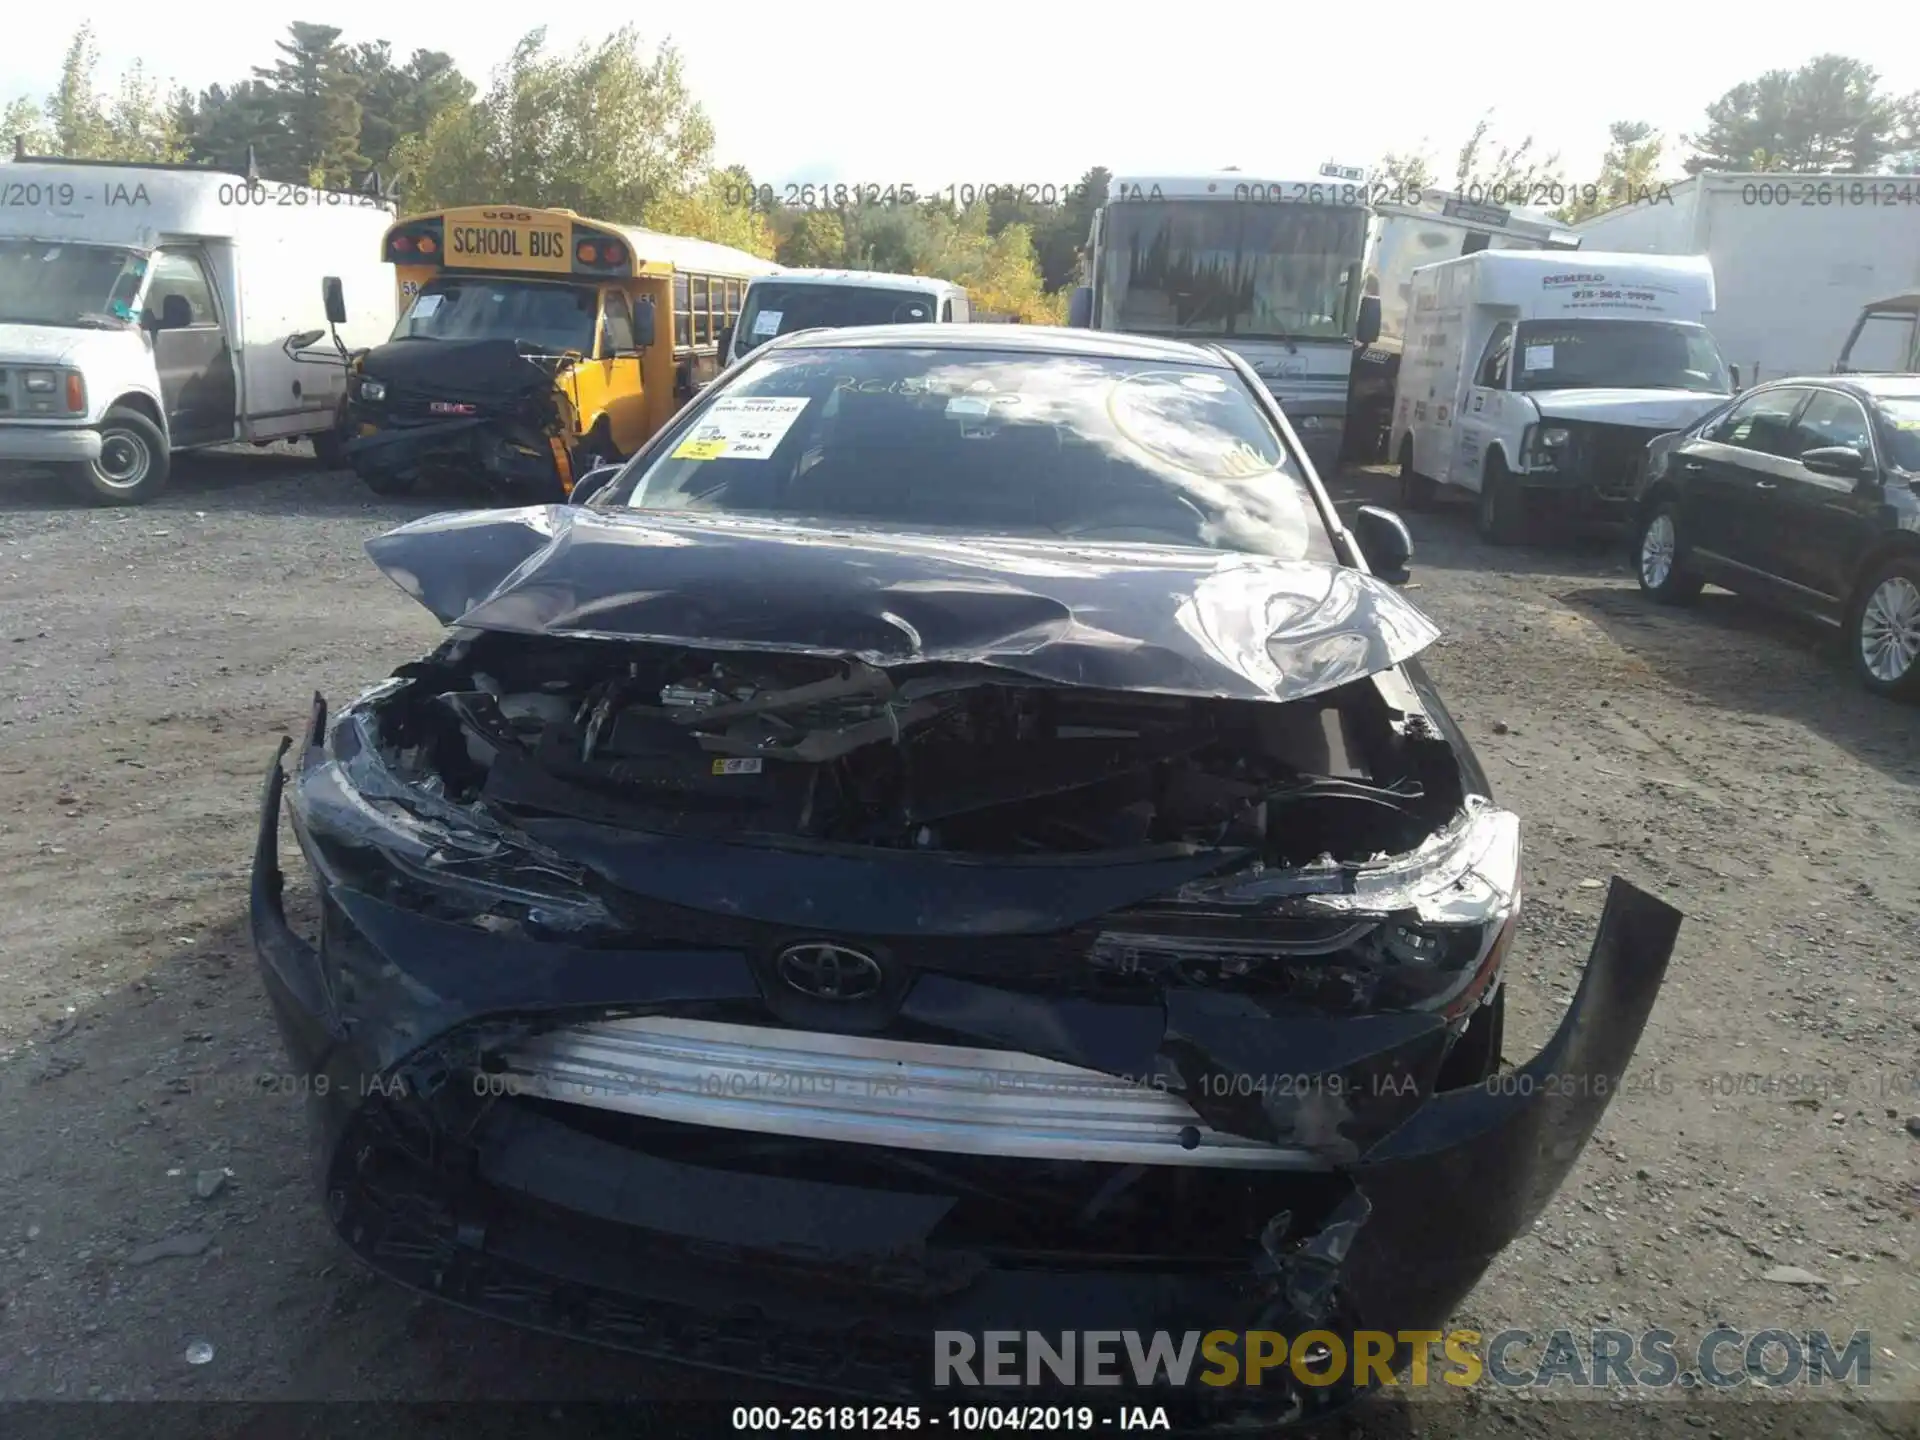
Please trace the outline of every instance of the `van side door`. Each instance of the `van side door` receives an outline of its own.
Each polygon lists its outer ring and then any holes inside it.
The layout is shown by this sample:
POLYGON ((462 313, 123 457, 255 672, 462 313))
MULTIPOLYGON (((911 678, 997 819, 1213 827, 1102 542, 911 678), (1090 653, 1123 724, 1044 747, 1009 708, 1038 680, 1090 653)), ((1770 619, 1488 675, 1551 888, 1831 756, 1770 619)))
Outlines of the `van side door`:
POLYGON ((155 253, 139 322, 150 336, 171 445, 175 447, 230 440, 237 434, 237 386, 230 332, 219 311, 203 253, 194 246, 168 246, 155 253))
POLYGON ((1450 482, 1479 492, 1490 445, 1503 427, 1506 409, 1513 401, 1507 389, 1516 325, 1514 321, 1504 320, 1495 325, 1468 381, 1459 391, 1462 412, 1458 419, 1459 446, 1450 482))

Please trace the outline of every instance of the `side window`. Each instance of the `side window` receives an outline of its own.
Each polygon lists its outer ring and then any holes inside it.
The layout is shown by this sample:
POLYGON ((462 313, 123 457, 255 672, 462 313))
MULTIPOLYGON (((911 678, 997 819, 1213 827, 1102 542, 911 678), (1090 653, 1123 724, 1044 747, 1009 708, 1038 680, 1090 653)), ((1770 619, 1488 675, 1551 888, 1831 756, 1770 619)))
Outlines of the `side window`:
POLYGON ((1811 449, 1836 446, 1850 448, 1871 457, 1873 450, 1868 419, 1863 407, 1851 397, 1830 391, 1816 391, 1794 429, 1794 442, 1789 452, 1796 457, 1811 449))
POLYGON ((637 347, 630 301, 624 292, 617 290, 608 290, 603 293, 602 309, 603 325, 603 354, 611 355, 635 351, 637 347))
POLYGON ((1705 437, 1714 442, 1762 453, 1788 454, 1791 445, 1790 422, 1807 393, 1804 389, 1788 388, 1762 392, 1735 406, 1705 437))
MULTIPOLYGON (((167 318, 168 301, 175 296, 184 301, 186 308, 186 324, 193 327, 213 327, 219 324, 208 281, 198 259, 191 251, 163 250, 154 258, 152 277, 142 314, 158 321, 167 318)), ((181 307, 176 302, 173 307, 177 315, 181 307)))
POLYGON ((684 349, 692 346, 692 325, 690 291, 690 277, 684 274, 676 274, 674 281, 674 341, 676 348, 684 349))
POLYGON ((1503 388, 1511 352, 1514 329, 1512 322, 1501 322, 1490 337, 1476 373, 1475 384, 1483 387, 1503 388))
POLYGON ((703 276, 695 276, 691 279, 693 330, 692 343, 696 346, 703 346, 712 342, 709 288, 709 280, 703 276))

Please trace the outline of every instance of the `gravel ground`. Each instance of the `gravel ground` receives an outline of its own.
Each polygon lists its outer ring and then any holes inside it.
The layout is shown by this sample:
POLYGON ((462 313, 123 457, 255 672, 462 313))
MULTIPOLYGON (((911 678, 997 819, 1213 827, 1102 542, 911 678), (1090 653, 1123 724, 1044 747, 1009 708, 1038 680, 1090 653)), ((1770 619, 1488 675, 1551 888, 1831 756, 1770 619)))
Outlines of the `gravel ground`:
MULTIPOLYGON (((245 879, 260 786, 278 736, 297 732, 315 689, 342 700, 434 643, 437 624, 371 569, 360 542, 435 505, 382 503, 298 454, 240 452, 191 459, 160 504, 131 512, 80 508, 49 482, 11 477, 0 488, 0 1382, 0 1400, 530 1399, 770 1395, 737 1382, 646 1364, 422 1303, 366 1273, 331 1241, 307 1178, 299 1103, 259 1088, 283 1061, 244 935, 245 879), (210 1363, 185 1362, 194 1341, 212 1345, 210 1363)), ((1487 1331, 1666 1327, 1690 1345, 1714 1326, 1873 1333, 1872 1383, 1833 1409, 1746 1386, 1705 1403, 1666 1405, 1644 1393, 1572 1402, 1561 1387, 1521 1403, 1460 1394, 1376 1403, 1350 1434, 1648 1433, 1679 1419, 1699 1434, 1908 1434, 1920 1393, 1920 715, 1856 690, 1824 629, 1710 592, 1693 612, 1661 612, 1640 599, 1613 543, 1489 551, 1456 509, 1416 518, 1415 599, 1445 627, 1428 662, 1506 802, 1527 824, 1527 915, 1510 974, 1508 1058, 1531 1055, 1568 1000, 1613 873, 1671 900, 1688 914, 1670 975, 1622 1092, 1544 1219, 1506 1253, 1455 1321, 1487 1331)), ((1389 495, 1384 477, 1355 471, 1339 483, 1344 503, 1389 495)))

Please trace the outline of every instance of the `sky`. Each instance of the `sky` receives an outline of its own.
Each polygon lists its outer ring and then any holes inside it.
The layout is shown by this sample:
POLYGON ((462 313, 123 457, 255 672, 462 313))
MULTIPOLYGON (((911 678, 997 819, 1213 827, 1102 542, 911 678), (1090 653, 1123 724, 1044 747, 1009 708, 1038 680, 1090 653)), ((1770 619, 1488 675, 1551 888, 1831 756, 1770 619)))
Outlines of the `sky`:
MULTIPOLYGON (((1314 174, 1323 162, 1369 166, 1387 151, 1430 150, 1443 177, 1477 119, 1492 105, 1493 138, 1512 143, 1532 133, 1539 151, 1561 156, 1549 177, 1582 184, 1595 177, 1611 120, 1644 119, 1672 136, 1700 128, 1708 102, 1769 68, 1794 68, 1825 47, 1866 58, 1894 92, 1920 91, 1920 46, 1889 42, 1913 31, 1909 4, 1835 3, 1819 11, 1824 24, 1736 25, 1724 7, 1625 0, 1585 9, 1375 3, 1372 9, 1219 1, 1195 8, 976 0, 965 6, 848 0, 803 7, 786 0, 736 0, 722 5, 562 8, 547 26, 550 46, 568 48, 631 19, 648 45, 670 38, 717 132, 716 162, 745 164, 759 181, 882 185, 1069 185, 1096 163, 1124 176, 1226 168, 1284 178, 1314 174)), ((480 86, 540 12, 378 5, 362 0, 315 0, 292 6, 262 0, 205 24, 120 0, 82 0, 72 8, 10 4, 0 62, 0 103, 49 89, 75 26, 91 20, 100 52, 102 90, 136 57, 155 78, 196 87, 246 77, 294 19, 337 25, 348 41, 387 39, 400 57, 419 47, 445 49, 480 86)))

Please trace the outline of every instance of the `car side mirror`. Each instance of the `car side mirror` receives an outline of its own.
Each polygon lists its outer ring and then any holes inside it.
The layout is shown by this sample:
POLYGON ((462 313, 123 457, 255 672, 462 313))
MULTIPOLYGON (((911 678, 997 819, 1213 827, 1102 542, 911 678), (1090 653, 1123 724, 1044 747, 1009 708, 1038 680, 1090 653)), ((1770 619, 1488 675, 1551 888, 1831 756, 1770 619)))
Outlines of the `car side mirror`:
POLYGON ((625 469, 624 464, 610 464, 596 467, 577 479, 568 497, 570 504, 584 504, 605 487, 625 469))
POLYGON ((1412 538, 1403 520, 1391 510, 1374 506, 1361 506, 1355 513, 1351 530, 1356 543, 1370 570, 1380 578, 1394 584, 1404 584, 1408 578, 1408 568, 1413 552, 1412 538))
POLYGON ((330 325, 339 326, 347 323, 347 312, 344 300, 342 281, 336 276, 323 277, 323 302, 325 313, 330 325))
POLYGON ((1378 340, 1381 330, 1382 310, 1380 297, 1369 295, 1361 298, 1357 321, 1356 340, 1361 346, 1370 345, 1378 340))
POLYGON ((1804 451, 1799 458, 1801 463, 1809 472, 1842 478, 1858 479, 1871 474, 1871 465, 1868 456, 1850 446, 1823 446, 1804 451))
POLYGON ((634 322, 635 344, 637 349, 644 350, 651 348, 655 342, 656 332, 654 302, 650 299, 643 299, 634 309, 634 322))
POLYGON ((1091 287, 1081 286, 1075 288, 1070 297, 1068 312, 1068 326, 1076 328, 1091 328, 1093 316, 1093 295, 1091 287))

